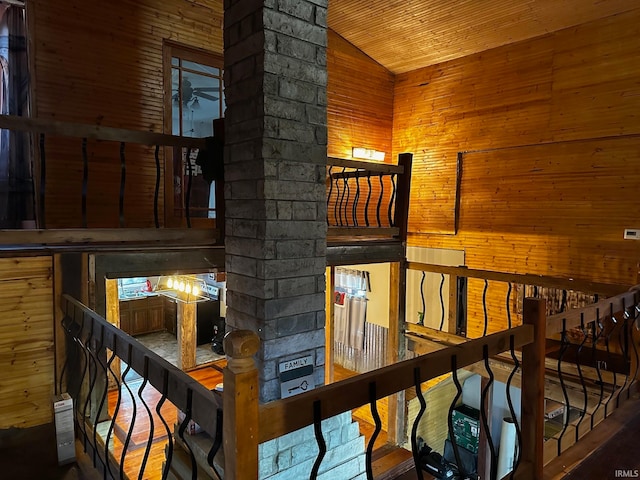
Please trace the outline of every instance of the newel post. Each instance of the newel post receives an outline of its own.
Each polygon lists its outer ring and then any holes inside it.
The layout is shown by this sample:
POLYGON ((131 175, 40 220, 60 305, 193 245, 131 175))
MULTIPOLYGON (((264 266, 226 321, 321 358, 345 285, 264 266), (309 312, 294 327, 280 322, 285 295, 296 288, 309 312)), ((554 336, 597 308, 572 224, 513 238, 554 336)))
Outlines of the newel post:
POLYGON ((224 369, 223 412, 223 440, 225 459, 224 477, 229 480, 249 480, 258 478, 258 434, 259 412, 259 391, 258 372, 253 358, 260 346, 260 341, 258 336, 255 332, 247 330, 236 330, 228 333, 224 339, 224 347, 227 357, 227 365, 224 369))
POLYGON ((533 470, 531 478, 542 478, 543 473, 544 453, 543 449, 544 439, 544 395, 546 340, 546 303, 544 299, 525 298, 523 306, 523 323, 534 327, 534 341, 522 348, 522 380, 521 405, 522 429, 522 447, 521 466, 526 468, 530 465, 533 470))

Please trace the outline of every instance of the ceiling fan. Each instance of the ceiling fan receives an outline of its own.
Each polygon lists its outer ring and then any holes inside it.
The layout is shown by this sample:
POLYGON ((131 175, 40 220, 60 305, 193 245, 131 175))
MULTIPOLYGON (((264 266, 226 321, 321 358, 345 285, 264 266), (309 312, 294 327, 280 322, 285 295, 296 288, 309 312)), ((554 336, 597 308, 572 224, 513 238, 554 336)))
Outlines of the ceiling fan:
MULTIPOLYGON (((217 101, 218 97, 205 92, 216 91, 220 90, 216 87, 193 87, 192 84, 188 78, 184 77, 182 80, 182 101, 184 106, 190 106, 193 108, 198 108, 199 106, 198 98, 201 98, 213 101, 217 101)), ((179 102, 179 94, 178 89, 173 89, 174 93, 172 98, 175 104, 179 102)))

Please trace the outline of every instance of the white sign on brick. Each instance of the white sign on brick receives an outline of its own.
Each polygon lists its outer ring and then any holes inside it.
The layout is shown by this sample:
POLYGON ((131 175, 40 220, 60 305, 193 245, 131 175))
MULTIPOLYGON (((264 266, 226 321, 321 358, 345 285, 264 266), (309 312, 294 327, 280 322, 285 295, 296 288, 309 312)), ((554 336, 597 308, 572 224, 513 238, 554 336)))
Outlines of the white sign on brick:
POLYGON ((279 363, 279 370, 281 386, 281 398, 286 398, 315 388, 315 384, 313 376, 313 356, 307 356, 296 359, 279 363))

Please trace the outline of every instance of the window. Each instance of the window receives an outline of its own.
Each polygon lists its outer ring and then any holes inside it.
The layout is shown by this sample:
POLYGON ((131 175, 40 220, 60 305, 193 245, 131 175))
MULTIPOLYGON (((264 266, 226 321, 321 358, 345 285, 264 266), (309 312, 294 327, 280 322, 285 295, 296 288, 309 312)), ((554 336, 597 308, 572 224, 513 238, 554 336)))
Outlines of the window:
MULTIPOLYGON (((0 132, 0 228, 19 228, 24 225, 33 228, 35 224, 34 190, 31 159, 31 151, 28 133, 3 129, 0 132)), ((29 66, 27 56, 27 41, 25 19, 25 8, 18 1, 6 2, 0 1, 0 113, 4 115, 29 116, 29 66)))
MULTIPOLYGON (((164 55, 165 73, 165 85, 172 87, 165 90, 165 131, 174 135, 200 138, 214 136, 214 121, 223 118, 225 106, 223 83, 222 57, 209 53, 166 42, 164 55)), ((165 199, 166 225, 171 226, 183 226, 187 218, 187 195, 189 199, 189 207, 188 216, 197 224, 199 219, 211 219, 216 217, 216 189, 215 182, 209 183, 204 179, 201 168, 196 163, 197 151, 193 150, 189 152, 184 149, 176 149, 167 157, 171 160, 165 166, 166 178, 165 183, 167 195, 165 199), (189 190, 189 178, 192 182, 189 190)))

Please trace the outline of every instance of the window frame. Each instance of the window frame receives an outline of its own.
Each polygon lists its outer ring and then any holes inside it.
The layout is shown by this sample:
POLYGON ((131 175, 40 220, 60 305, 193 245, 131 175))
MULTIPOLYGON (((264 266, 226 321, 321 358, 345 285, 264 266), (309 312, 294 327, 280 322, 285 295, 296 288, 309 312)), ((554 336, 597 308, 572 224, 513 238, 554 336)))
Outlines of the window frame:
MULTIPOLYGON (((195 47, 189 46, 165 39, 163 43, 163 83, 164 87, 163 98, 164 113, 163 120, 164 133, 173 135, 172 116, 172 58, 177 57, 184 61, 193 62, 217 68, 223 73, 224 69, 224 60, 222 55, 195 47)), ((179 227, 186 228, 187 224, 185 214, 177 215, 175 207, 176 194, 174 188, 174 181, 177 155, 181 157, 179 148, 165 147, 164 152, 164 217, 166 227, 179 227)), ((225 220, 216 215, 217 218, 190 217, 191 228, 210 228, 216 225, 216 219, 225 220)), ((220 204, 222 189, 216 187, 216 207, 220 204)), ((216 208, 216 213, 222 210, 216 208)))

